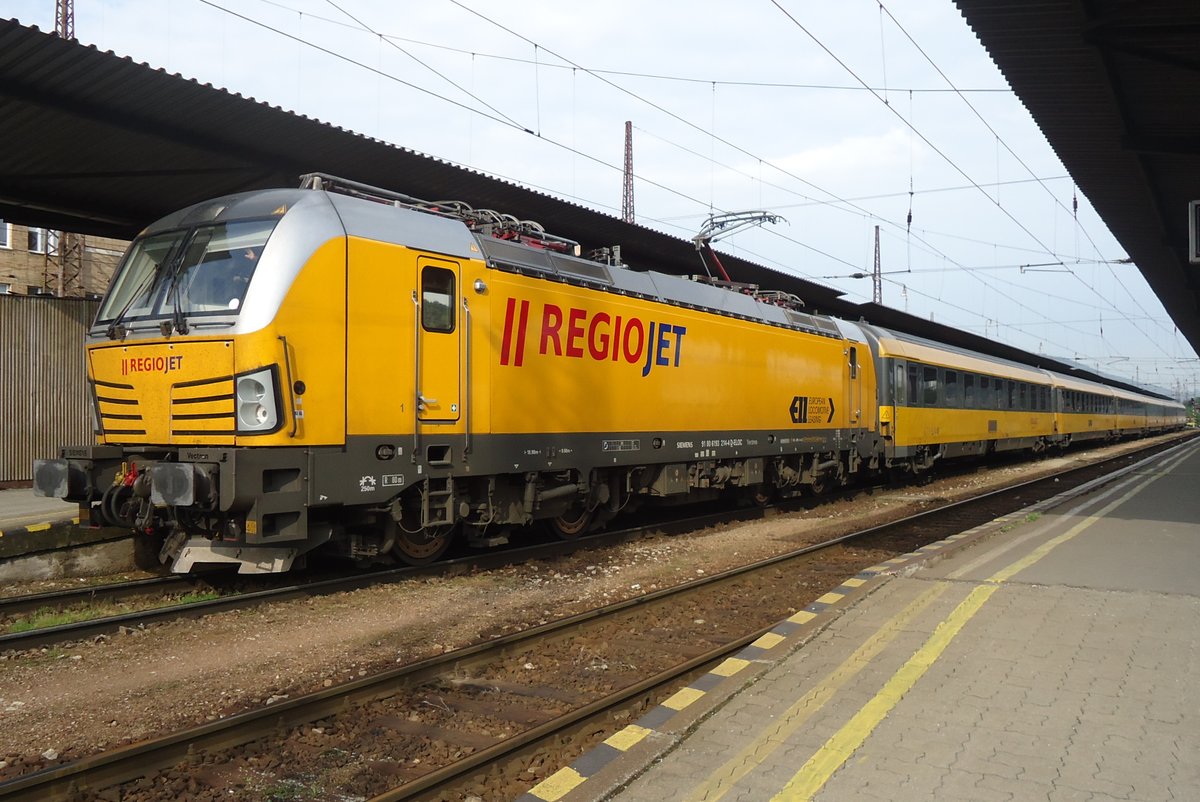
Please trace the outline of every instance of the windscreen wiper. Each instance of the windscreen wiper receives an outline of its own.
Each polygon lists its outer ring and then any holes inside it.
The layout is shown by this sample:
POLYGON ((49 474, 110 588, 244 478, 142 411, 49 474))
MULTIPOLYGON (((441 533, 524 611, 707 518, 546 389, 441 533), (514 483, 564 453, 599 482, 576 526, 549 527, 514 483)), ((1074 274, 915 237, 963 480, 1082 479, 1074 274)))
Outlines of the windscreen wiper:
POLYGON ((164 322, 162 326, 163 336, 169 336, 172 329, 181 335, 187 335, 189 331, 188 322, 183 312, 180 299, 179 282, 181 271, 177 265, 170 278, 171 284, 168 292, 172 302, 172 319, 170 323, 164 322))
POLYGON ((150 287, 153 281, 160 271, 156 269, 147 276, 131 295, 130 298, 113 319, 106 330, 106 335, 112 340, 124 340, 127 333, 127 330, 122 321, 133 305, 150 287))

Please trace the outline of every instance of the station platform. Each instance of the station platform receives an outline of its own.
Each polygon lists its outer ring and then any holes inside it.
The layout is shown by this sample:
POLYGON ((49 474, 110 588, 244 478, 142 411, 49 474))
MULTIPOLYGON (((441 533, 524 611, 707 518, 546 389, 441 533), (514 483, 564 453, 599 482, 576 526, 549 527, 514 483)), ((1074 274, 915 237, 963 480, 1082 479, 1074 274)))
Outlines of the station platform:
POLYGON ((1200 441, 1193 440, 1124 470, 1120 478, 1083 488, 863 572, 794 616, 521 797, 523 802, 778 800, 1046 800, 1050 802, 1199 799, 1200 788, 1200 441))
POLYGON ((77 505, 67 503, 60 499, 35 496, 32 489, 28 488, 0 489, 0 532, 8 532, 19 528, 22 529, 77 519, 79 510, 77 505))
POLYGON ((60 498, 46 498, 35 496, 28 486, 0 491, 0 584, 38 579, 48 579, 76 570, 91 574, 97 571, 126 570, 132 560, 123 555, 118 558, 108 555, 100 559, 77 549, 128 538, 128 533, 119 529, 79 526, 79 505, 67 503, 60 498))

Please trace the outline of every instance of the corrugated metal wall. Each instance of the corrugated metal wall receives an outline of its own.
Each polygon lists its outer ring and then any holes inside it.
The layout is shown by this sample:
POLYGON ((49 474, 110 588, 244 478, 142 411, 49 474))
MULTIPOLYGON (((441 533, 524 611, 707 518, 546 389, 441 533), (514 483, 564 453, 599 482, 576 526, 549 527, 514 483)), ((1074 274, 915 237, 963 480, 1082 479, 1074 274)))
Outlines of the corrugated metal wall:
POLYGON ((56 457, 60 446, 85 444, 93 440, 91 414, 88 409, 84 347, 84 332, 97 312, 98 302, 78 299, 11 295, 0 295, 0 484, 31 481, 33 459, 56 457))

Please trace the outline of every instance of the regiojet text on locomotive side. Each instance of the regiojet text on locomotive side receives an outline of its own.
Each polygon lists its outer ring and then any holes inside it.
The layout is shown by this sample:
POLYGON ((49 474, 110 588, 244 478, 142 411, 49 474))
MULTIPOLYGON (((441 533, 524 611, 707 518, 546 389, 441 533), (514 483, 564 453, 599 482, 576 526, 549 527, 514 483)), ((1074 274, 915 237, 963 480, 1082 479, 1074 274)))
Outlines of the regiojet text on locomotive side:
MULTIPOLYGON (((537 354, 580 358, 589 357, 595 361, 625 362, 634 365, 642 364, 641 375, 645 378, 655 366, 679 367, 682 351, 682 340, 687 331, 685 326, 665 321, 646 322, 636 317, 628 319, 602 311, 591 313, 585 308, 573 307, 565 310, 554 304, 545 304, 541 307, 537 354)), ((509 297, 506 304, 500 365, 524 365, 526 339, 530 324, 530 301, 509 297)))
POLYGON ((575 537, 638 505, 732 496, 758 500, 830 487, 864 471, 922 469, 954 444, 897 440, 896 422, 912 418, 894 382, 897 363, 935 360, 936 343, 919 349, 880 329, 804 312, 744 286, 724 286, 578 257, 576 244, 547 235, 537 225, 459 204, 434 204, 314 173, 300 189, 250 192, 201 203, 155 222, 136 239, 121 264, 86 341, 97 440, 35 463, 35 492, 76 502, 95 520, 129 528, 176 572, 212 564, 233 564, 242 572, 282 572, 322 555, 419 563, 437 558, 457 539, 479 547, 500 544, 531 523, 543 521, 563 537, 575 537))

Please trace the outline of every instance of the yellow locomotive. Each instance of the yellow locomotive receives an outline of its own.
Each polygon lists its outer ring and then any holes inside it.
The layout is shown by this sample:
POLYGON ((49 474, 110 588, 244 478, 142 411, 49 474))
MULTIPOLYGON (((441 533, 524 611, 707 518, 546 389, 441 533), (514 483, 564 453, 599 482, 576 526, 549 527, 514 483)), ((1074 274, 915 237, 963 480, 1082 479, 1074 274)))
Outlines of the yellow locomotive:
POLYGON ((242 573, 289 571, 316 550, 361 559, 433 560, 458 537, 480 547, 504 542, 515 528, 543 520, 564 537, 574 537, 634 505, 737 494, 758 497, 822 489, 866 471, 928 469, 937 459, 1009 448, 1045 448, 1085 437, 1110 437, 1182 426, 1180 405, 801 310, 780 297, 581 258, 576 244, 547 235, 538 225, 452 203, 435 204, 315 173, 298 189, 249 192, 198 204, 149 225, 129 248, 88 336, 88 371, 94 399, 96 442, 35 463, 35 492, 80 503, 98 519, 162 537, 161 558, 179 573, 207 564, 235 564, 242 573))

